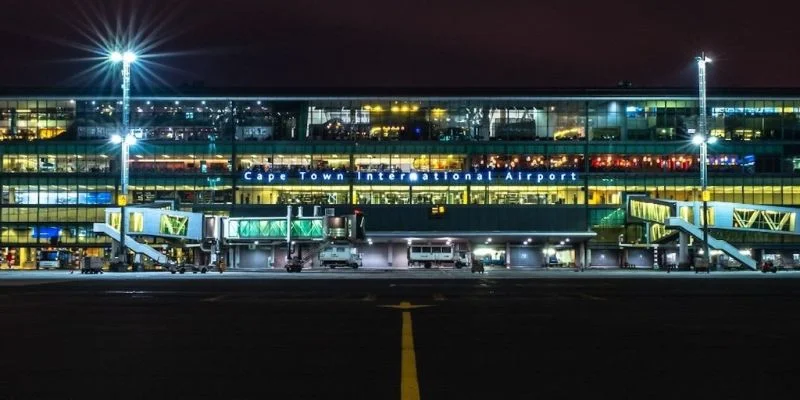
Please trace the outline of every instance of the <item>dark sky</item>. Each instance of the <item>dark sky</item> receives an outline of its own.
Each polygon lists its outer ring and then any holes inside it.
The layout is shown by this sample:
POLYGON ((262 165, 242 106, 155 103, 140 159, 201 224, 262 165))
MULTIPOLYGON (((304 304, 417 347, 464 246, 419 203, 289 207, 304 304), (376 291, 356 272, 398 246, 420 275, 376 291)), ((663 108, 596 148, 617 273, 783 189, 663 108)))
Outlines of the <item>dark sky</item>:
POLYGON ((547 1, 459 0, 259 0, 164 0, 138 1, 54 0, 1 0, 0 9, 1 50, 0 86, 92 86, 101 81, 93 74, 76 75, 98 64, 87 49, 96 48, 92 41, 114 36, 103 31, 141 33, 151 45, 147 67, 171 85, 200 80, 208 86, 307 86, 562 87, 606 87, 625 79, 637 86, 687 86, 695 84, 694 56, 704 49, 715 59, 709 73, 709 85, 722 86, 800 87, 800 1, 684 0, 551 0, 547 1))

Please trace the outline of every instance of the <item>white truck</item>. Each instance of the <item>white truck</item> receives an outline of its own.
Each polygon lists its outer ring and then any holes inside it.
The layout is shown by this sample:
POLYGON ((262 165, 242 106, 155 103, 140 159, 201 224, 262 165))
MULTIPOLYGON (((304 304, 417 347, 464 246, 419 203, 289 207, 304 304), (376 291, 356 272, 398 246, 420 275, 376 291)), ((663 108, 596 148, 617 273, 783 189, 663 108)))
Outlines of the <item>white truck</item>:
POLYGON ((350 244, 330 244, 323 247, 318 256, 319 260, 321 266, 327 266, 331 268, 342 267, 348 267, 356 269, 362 266, 362 259, 360 254, 355 246, 350 244))
POLYGON ((439 266, 444 265, 451 265, 458 269, 471 265, 470 255, 468 251, 457 250, 453 245, 413 245, 408 247, 408 257, 409 267, 422 266, 427 269, 435 265, 439 266))

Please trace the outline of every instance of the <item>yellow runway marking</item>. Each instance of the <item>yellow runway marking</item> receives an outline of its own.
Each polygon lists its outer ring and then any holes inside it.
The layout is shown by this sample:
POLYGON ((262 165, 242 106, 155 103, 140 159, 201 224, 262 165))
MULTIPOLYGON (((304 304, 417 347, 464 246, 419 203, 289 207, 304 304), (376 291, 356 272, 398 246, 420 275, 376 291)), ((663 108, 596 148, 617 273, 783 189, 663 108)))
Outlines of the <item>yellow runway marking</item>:
POLYGON ((402 316, 401 360, 401 400, 420 400, 419 386, 417 373, 411 314, 410 311, 403 311, 402 316))
POLYGON ((412 325, 411 310, 419 308, 429 307, 432 305, 413 305, 409 302, 403 301, 396 305, 381 305, 378 307, 390 308, 402 310, 401 354, 401 400, 420 400, 420 395, 416 364, 416 359, 412 325))

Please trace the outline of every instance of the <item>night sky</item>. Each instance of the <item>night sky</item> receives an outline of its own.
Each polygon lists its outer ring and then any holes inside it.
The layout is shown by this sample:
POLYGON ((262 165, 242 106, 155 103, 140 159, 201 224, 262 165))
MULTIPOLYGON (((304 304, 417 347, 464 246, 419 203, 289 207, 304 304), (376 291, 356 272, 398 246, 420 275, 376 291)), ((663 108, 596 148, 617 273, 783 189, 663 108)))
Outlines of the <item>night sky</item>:
MULTIPOLYGON (((0 7, 1 44, 0 86, 63 86, 90 87, 102 81, 94 73, 79 75, 101 61, 89 59, 95 42, 116 35, 104 33, 106 23, 110 32, 141 32, 145 45, 151 45, 147 67, 168 85, 202 81, 206 86, 301 87, 435 86, 446 87, 609 87, 624 79, 639 87, 691 86, 696 81, 693 57, 704 49, 715 59, 709 71, 709 85, 735 87, 800 87, 800 1, 684 0, 643 1, 595 0, 512 1, 466 0, 283 0, 160 0, 156 1, 2 0, 0 7)), ((157 78, 137 77, 156 85, 157 78)))

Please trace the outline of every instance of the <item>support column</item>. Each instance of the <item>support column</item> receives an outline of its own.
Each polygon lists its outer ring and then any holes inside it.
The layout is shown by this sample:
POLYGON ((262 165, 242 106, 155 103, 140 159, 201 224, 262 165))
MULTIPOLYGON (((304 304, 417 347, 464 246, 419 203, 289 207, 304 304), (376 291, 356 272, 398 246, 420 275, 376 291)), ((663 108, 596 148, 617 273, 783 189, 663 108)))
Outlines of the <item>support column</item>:
POLYGON ((585 252, 586 256, 586 260, 587 264, 586 263, 587 268, 591 267, 591 250, 587 244, 585 252))
POLYGON ((297 109, 298 115, 296 119, 295 135, 294 139, 300 141, 305 141, 309 140, 308 136, 309 122, 311 120, 310 116, 311 110, 310 106, 308 102, 300 102, 297 109))
POLYGON ((621 140, 624 142, 628 140, 628 128, 627 113, 628 101, 622 101, 618 110, 618 114, 617 118, 619 118, 620 125, 621 131, 621 140))
POLYGON ((484 140, 489 140, 491 133, 491 114, 493 110, 490 108, 482 110, 482 116, 480 125, 478 128, 478 136, 484 140))
POLYGON ((585 242, 580 242, 578 245, 578 250, 577 248, 578 256, 578 269, 582 271, 586 268, 587 263, 586 254, 586 247, 587 247, 585 242))
POLYGON ((230 246, 226 256, 228 257, 228 264, 231 268, 235 269, 239 269, 238 261, 236 256, 239 250, 239 246, 230 246))
POLYGON ((292 206, 287 204, 287 211, 286 222, 287 220, 286 229, 286 238, 287 254, 286 261, 288 262, 291 258, 292 254, 291 237, 292 215, 292 206))
POLYGON ((684 264, 689 262, 688 255, 688 240, 689 242, 688 234, 680 231, 679 236, 679 248, 678 261, 679 265, 684 264))
MULTIPOLYGON (((354 187, 354 179, 353 174, 347 174, 348 180, 349 200, 349 204, 355 205, 359 204, 357 197, 357 195, 354 190, 353 185, 354 187)), ((349 159, 350 171, 357 171, 357 168, 355 166, 355 157, 351 149, 351 153, 349 155, 349 159)))
POLYGON ((506 268, 511 268, 510 242, 507 241, 505 244, 505 260, 506 268))
POLYGON ((388 267, 391 268, 393 263, 393 245, 390 240, 388 243, 387 255, 388 259, 388 267))
POLYGON ((119 254, 119 241, 117 241, 112 239, 111 244, 111 254, 114 255, 119 254))

